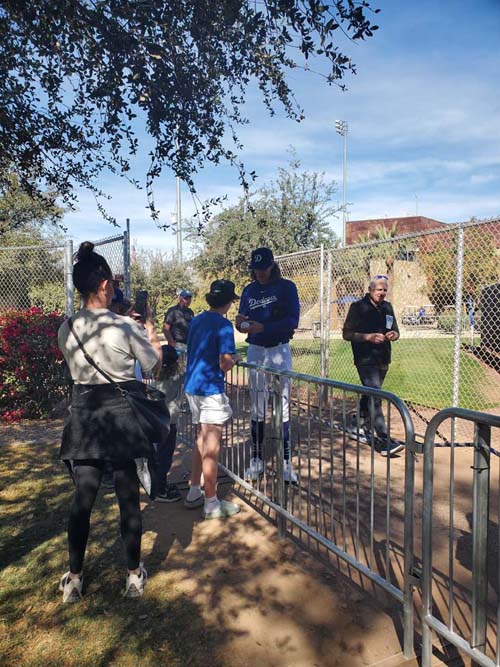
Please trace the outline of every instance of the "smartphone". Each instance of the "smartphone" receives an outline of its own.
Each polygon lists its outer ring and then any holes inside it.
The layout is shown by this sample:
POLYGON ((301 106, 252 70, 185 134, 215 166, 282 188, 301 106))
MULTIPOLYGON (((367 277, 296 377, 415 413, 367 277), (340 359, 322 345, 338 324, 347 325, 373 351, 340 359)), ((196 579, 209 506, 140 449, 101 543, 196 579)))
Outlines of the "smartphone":
POLYGON ((147 314, 147 310, 148 292, 145 290, 139 290, 136 292, 135 307, 135 312, 140 315, 141 320, 146 320, 147 314))

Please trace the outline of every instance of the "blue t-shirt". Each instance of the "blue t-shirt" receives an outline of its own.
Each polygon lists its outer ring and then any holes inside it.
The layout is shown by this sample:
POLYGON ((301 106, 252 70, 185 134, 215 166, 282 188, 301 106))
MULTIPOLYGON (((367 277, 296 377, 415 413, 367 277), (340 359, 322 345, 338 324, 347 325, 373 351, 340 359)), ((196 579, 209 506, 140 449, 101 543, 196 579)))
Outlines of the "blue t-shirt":
POLYGON ((233 326, 231 322, 218 313, 206 311, 195 317, 190 325, 187 343, 187 365, 185 383, 185 392, 194 395, 207 396, 224 393, 224 374, 220 368, 220 354, 232 354, 236 352, 233 326))
POLYGON ((298 325, 300 314, 300 304, 296 286, 292 281, 285 279, 280 279, 274 282, 264 285, 254 281, 245 287, 240 299, 239 313, 251 319, 264 325, 264 332, 248 335, 247 341, 252 344, 260 346, 272 346, 289 341, 293 336, 298 325))

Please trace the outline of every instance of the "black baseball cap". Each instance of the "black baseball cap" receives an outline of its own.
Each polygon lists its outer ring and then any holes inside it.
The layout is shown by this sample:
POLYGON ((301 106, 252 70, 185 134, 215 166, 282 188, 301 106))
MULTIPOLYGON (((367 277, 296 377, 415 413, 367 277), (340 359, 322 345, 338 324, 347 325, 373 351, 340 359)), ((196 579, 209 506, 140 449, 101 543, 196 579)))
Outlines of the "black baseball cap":
POLYGON ((162 346, 162 366, 169 366, 178 360, 177 350, 172 346, 168 344, 162 346))
POLYGON ((262 247, 254 250, 251 254, 251 261, 249 267, 250 270, 264 270, 272 266, 274 262, 274 258, 272 250, 266 247, 262 247))
POLYGON ((235 285, 232 281, 221 279, 212 282, 210 288, 210 294, 221 298, 222 299, 227 299, 226 303, 230 301, 235 300, 240 298, 235 292, 235 285))

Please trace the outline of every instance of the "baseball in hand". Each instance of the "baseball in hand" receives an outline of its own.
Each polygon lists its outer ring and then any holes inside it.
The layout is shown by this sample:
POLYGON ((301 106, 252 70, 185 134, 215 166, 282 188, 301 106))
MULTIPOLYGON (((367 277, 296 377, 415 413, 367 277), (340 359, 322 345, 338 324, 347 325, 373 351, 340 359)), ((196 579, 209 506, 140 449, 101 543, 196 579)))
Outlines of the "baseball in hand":
POLYGON ((250 323, 247 321, 242 321, 240 325, 240 330, 245 331, 243 330, 248 330, 250 327, 250 323))

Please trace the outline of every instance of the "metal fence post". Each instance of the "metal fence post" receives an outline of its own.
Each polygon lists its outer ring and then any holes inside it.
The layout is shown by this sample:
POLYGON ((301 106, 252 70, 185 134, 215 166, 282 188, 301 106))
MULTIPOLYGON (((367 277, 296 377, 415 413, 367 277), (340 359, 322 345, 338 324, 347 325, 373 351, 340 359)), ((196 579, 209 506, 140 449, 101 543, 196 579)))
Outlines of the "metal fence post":
POLYGON ((458 228, 457 245, 457 261, 456 284, 455 318, 454 339, 453 372, 452 407, 459 407, 460 364, 460 351, 462 323, 462 311, 463 271, 464 249, 464 229, 462 225, 458 228))
MULTIPOLYGON (((271 403, 272 407, 272 438, 275 444, 276 457, 277 461, 276 470, 277 477, 276 478, 276 502, 279 506, 284 508, 285 500, 284 477, 284 454, 283 431, 283 415, 282 392, 282 381, 280 375, 272 375, 272 385, 273 399, 271 403)), ((286 519, 281 513, 277 515, 278 538, 284 538, 286 531, 286 519)))
POLYGON ((426 430, 424 446, 423 467, 423 500, 422 535, 422 660, 421 667, 430 667, 432 659, 432 631, 425 619, 432 615, 432 548, 433 526, 433 497, 434 475, 434 440, 437 427, 437 420, 435 416, 426 430))
POLYGON ((130 263, 130 220, 128 217, 126 220, 126 229, 123 236, 123 261, 124 273, 124 295, 126 299, 131 300, 131 286, 130 263))
POLYGON ((324 259, 324 245, 321 243, 320 250, 320 256, 319 261, 320 265, 319 278, 319 307, 320 329, 320 373, 321 377, 325 377, 325 355, 324 332, 324 259))
POLYGON ((326 305, 325 328, 325 377, 330 377, 330 350, 331 316, 331 302, 332 280, 332 251, 329 249, 327 257, 327 269, 326 292, 326 305))
MULTIPOLYGON (((409 446, 405 447, 405 470, 404 495, 405 499, 404 522, 404 569, 403 602, 404 656, 409 659, 414 656, 414 609, 413 600, 414 578, 414 530, 415 514, 414 510, 415 498, 415 450, 409 446)), ((412 432, 412 445, 414 442, 414 436, 412 432)))
POLYGON ((65 243, 64 256, 64 271, 65 293, 65 312, 68 318, 74 315, 74 300, 73 269, 73 241, 68 239, 65 243))
POLYGON ((491 427, 485 424, 478 423, 476 430, 474 448, 472 540, 473 544, 472 561, 472 581, 473 585, 472 594, 472 647, 484 652, 486 648, 486 622, 488 583, 488 530, 489 508, 490 462, 491 427))

